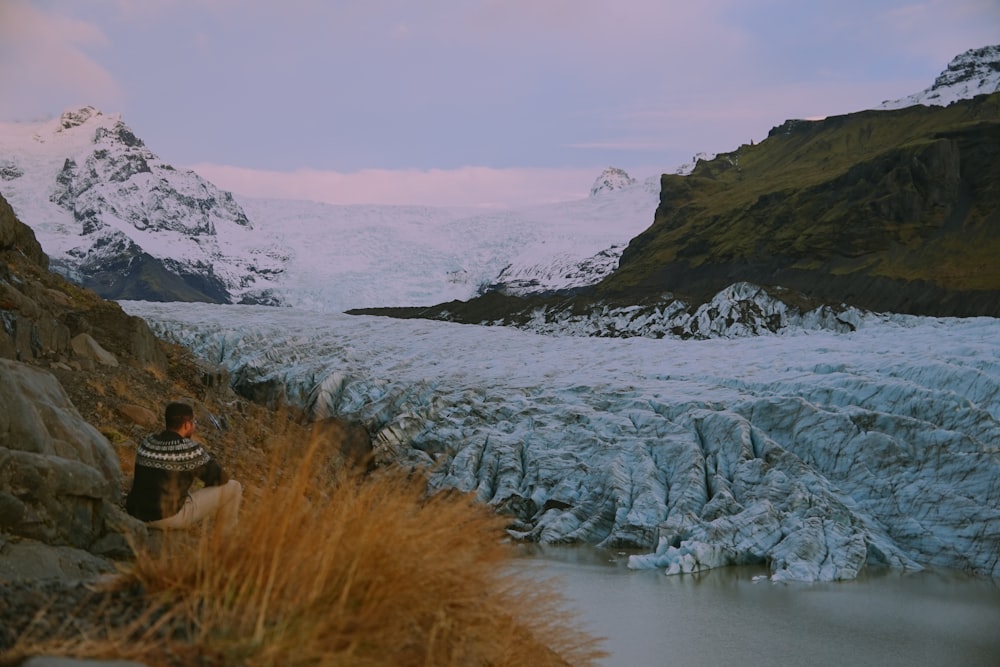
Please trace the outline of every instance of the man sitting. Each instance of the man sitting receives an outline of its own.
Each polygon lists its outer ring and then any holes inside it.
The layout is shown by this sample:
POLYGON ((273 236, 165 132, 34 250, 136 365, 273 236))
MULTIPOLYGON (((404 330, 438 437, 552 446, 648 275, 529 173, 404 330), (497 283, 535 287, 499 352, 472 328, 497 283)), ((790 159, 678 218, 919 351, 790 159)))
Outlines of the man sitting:
POLYGON ((239 482, 230 479, 221 466, 201 444, 191 439, 196 426, 193 408, 186 403, 172 402, 165 409, 165 431, 146 437, 140 444, 135 462, 133 483, 126 499, 126 511, 151 527, 162 529, 181 529, 190 527, 208 517, 217 517, 225 530, 231 530, 236 524, 242 497, 242 487, 239 482), (190 490, 195 479, 200 479, 205 486, 194 491, 190 490))

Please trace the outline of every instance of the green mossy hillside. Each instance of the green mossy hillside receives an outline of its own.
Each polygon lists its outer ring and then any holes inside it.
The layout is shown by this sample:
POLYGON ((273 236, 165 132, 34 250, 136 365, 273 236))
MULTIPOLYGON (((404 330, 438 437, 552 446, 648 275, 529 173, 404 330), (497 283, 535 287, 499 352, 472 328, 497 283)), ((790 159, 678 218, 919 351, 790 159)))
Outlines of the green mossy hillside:
POLYGON ((668 291, 699 301, 740 280, 795 289, 811 297, 881 310, 937 315, 1000 315, 1000 165, 1000 93, 939 107, 918 106, 892 111, 866 111, 814 121, 791 120, 772 130, 766 140, 698 163, 690 176, 662 175, 660 202, 651 227, 631 241, 617 270, 596 290, 599 296, 635 297, 668 291))

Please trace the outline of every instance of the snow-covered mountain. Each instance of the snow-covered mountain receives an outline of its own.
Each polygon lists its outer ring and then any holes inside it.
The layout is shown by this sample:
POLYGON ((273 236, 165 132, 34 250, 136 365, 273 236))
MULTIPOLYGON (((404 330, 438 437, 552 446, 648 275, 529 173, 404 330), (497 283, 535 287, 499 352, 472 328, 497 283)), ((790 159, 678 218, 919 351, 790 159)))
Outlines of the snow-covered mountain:
POLYGON ((618 190, 626 189, 636 184, 636 180, 628 174, 625 170, 614 167, 609 167, 596 179, 590 190, 590 197, 598 196, 605 192, 612 192, 618 190))
POLYGON ((55 270, 107 296, 141 296, 127 285, 155 275, 177 277, 179 298, 186 288, 198 300, 230 301, 267 288, 283 270, 287 257, 273 241, 255 233, 254 227, 231 194, 220 190, 191 171, 179 171, 156 157, 117 114, 107 115, 91 107, 83 107, 41 124, 0 124, 0 188, 17 213, 36 233, 55 270))
POLYGON ((919 104, 929 106, 944 106, 961 99, 968 99, 981 94, 988 94, 1000 91, 1000 45, 992 45, 967 51, 955 57, 946 68, 927 89, 899 99, 884 102, 877 108, 884 109, 897 109, 919 104))
POLYGON ((56 270, 110 298, 170 299, 170 294, 116 292, 108 283, 138 282, 134 267, 149 257, 199 291, 194 300, 278 304, 334 311, 373 306, 426 305, 475 296, 484 290, 563 289, 595 282, 614 269, 626 241, 650 224, 659 193, 655 177, 640 184, 623 171, 609 168, 608 186, 582 200, 502 211, 425 206, 333 205, 314 202, 236 197, 215 187, 191 171, 180 171, 158 159, 120 118, 88 107, 64 113, 58 120, 34 124, 0 123, 0 189, 22 221, 32 227, 56 270))

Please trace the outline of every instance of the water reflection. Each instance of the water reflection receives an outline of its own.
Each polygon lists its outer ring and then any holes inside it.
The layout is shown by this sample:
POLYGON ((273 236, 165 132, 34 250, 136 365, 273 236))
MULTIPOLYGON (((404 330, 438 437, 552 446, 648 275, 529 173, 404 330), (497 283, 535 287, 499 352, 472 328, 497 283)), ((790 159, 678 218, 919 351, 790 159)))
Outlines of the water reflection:
POLYGON ((605 664, 610 667, 733 665, 888 666, 1000 666, 1000 587, 996 581, 970 578, 956 573, 924 572, 905 574, 882 570, 845 583, 779 584, 753 579, 767 573, 763 568, 727 568, 694 575, 666 576, 659 571, 633 571, 626 568, 627 553, 584 547, 545 547, 528 545, 517 565, 533 576, 558 579, 571 607, 592 634, 608 638, 603 647, 612 654, 605 664))

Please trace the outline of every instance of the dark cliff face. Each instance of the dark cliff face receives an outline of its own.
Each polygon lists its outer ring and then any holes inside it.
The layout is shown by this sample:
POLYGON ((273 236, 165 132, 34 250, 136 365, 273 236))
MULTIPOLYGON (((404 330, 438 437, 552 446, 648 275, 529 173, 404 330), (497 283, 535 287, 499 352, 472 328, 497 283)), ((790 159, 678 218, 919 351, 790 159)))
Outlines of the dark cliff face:
POLYGON ((31 229, 19 221, 7 200, 0 194, 0 254, 13 253, 19 255, 42 268, 48 268, 49 259, 42 249, 31 229))
POLYGON ((598 287, 597 294, 604 297, 640 296, 670 291, 701 302, 736 281, 791 288, 819 300, 878 310, 929 315, 1000 315, 1000 264, 994 260, 1000 250, 1000 93, 942 107, 913 107, 896 111, 868 111, 816 121, 790 121, 774 129, 766 141, 699 163, 690 176, 664 175, 661 180, 661 200, 652 226, 633 240, 621 258, 619 269, 598 287))

